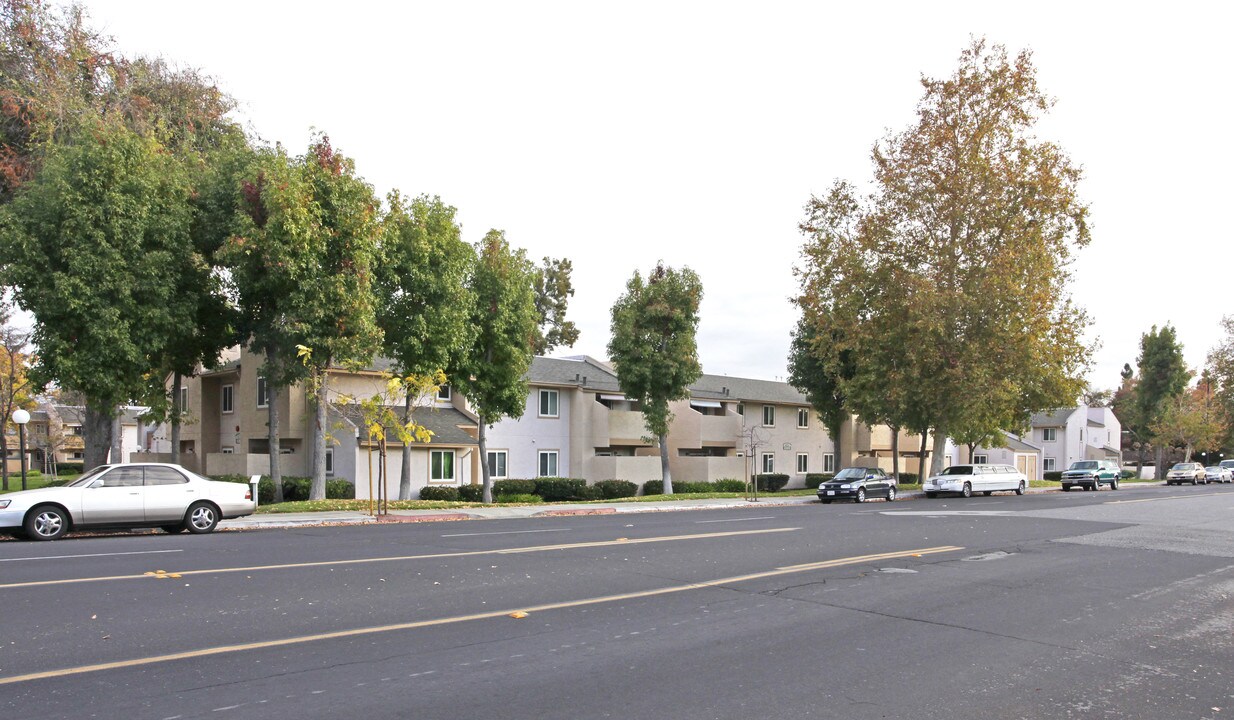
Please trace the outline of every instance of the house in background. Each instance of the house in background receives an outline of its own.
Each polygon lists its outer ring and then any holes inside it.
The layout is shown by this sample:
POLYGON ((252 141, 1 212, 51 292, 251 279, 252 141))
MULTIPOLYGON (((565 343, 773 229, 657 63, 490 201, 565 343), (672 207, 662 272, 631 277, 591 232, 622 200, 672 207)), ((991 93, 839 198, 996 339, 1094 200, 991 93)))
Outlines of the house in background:
MULTIPOLYGON (((30 413, 31 418, 27 426, 27 444, 28 468, 47 473, 52 472, 54 467, 64 464, 81 464, 84 460, 84 448, 83 431, 85 408, 80 406, 43 403, 30 413)), ((141 417, 149 408, 135 406, 125 407, 119 419, 121 434, 121 450, 119 459, 108 458, 108 462, 131 462, 131 455, 142 450, 148 427, 141 417)), ((10 468, 19 468, 16 431, 14 429, 10 445, 10 468)))
POLYGON ((1035 463, 1042 477, 1048 472, 1065 470, 1071 463, 1081 460, 1106 459, 1121 463, 1121 424, 1110 408, 1081 406, 1070 408, 1059 408, 1036 413, 1031 417, 1029 431, 1022 436, 1007 434, 1005 445, 995 448, 978 447, 969 460, 966 446, 957 448, 958 462, 1013 464, 1032 480, 1038 478, 1029 472, 1035 463))

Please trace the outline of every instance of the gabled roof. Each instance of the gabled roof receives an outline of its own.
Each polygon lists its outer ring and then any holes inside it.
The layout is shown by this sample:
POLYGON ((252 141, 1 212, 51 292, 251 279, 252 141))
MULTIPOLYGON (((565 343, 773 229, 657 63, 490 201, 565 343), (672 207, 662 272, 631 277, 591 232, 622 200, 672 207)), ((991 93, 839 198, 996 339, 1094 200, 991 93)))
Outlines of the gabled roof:
MULTIPOLYGON (((417 408, 414 414, 414 421, 425 427, 433 433, 428 445, 460 445, 477 446, 477 441, 461 427, 476 427, 476 421, 453 407, 437 407, 435 408, 417 408)), ((363 413, 359 405, 350 403, 332 403, 331 408, 358 429, 365 425, 363 413)), ((403 407, 399 406, 386 406, 394 412, 396 417, 401 417, 403 407)), ((387 439, 396 442, 394 432, 387 432, 387 439)))
POLYGON ((1078 409, 1074 407, 1069 408, 1059 408, 1045 411, 1033 414, 1031 420, 1032 427, 1061 427, 1066 425, 1066 420, 1078 409))
POLYGON ((620 387, 617 377, 607 364, 585 355, 567 358, 534 357, 527 377, 531 384, 568 385, 598 391, 620 393, 620 387))
POLYGON ((1039 453, 1041 449, 1029 443, 1006 434, 1005 441, 1006 447, 1014 452, 1021 453, 1039 453))

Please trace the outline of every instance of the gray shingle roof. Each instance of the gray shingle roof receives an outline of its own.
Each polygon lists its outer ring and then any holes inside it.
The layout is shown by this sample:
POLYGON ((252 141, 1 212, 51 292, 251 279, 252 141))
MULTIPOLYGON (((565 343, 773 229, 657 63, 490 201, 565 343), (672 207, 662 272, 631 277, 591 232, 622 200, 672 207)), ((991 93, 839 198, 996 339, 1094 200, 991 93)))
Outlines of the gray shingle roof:
POLYGON ((529 382, 533 384, 569 385, 577 386, 592 390, 617 393, 621 392, 617 377, 607 364, 590 357, 580 356, 568 358, 556 358, 534 357, 528 375, 529 382))
POLYGON ((1014 452, 1027 453, 1036 453, 1042 450, 1039 448, 1009 435, 1005 435, 1005 446, 1014 452))
MULTIPOLYGON (((476 426, 476 422, 452 406, 442 408, 420 408, 415 411, 414 420, 431 431, 433 435, 428 445, 458 445, 477 446, 477 440, 458 426, 476 426)), ((338 414, 359 428, 364 426, 363 412, 358 405, 349 403, 335 403, 330 406, 338 414)), ((396 417, 401 417, 403 407, 399 406, 387 406, 395 412, 396 417)), ((395 436, 393 432, 387 432, 387 438, 394 442, 395 436)))
POLYGON ((805 405, 809 404, 804 395, 787 383, 774 381, 705 374, 690 388, 694 397, 710 399, 730 399, 744 401, 759 401, 786 404, 805 405))
POLYGON ((1067 420, 1078 408, 1072 407, 1070 408, 1059 408, 1045 411, 1033 414, 1031 420, 1032 427, 1061 427, 1065 425, 1067 420))

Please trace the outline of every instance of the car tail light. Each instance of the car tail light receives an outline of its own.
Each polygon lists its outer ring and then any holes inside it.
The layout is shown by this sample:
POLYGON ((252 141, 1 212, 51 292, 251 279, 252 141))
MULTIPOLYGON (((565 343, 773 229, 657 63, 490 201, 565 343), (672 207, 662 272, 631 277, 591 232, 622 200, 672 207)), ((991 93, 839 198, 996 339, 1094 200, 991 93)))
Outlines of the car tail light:
POLYGON ((246 492, 245 496, 245 500, 252 500, 252 493, 251 489, 247 489, 246 492))

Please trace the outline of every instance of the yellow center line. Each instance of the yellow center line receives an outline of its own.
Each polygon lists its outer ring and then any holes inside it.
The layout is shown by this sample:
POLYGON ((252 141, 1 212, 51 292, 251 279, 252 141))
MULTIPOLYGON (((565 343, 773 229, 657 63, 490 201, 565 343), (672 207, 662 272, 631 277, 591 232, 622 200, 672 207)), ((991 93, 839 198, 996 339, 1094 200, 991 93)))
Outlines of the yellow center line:
MULTIPOLYGON (((793 527, 655 537, 611 540, 552 545, 544 545, 510 548, 385 557, 322 561, 179 571, 179 576, 248 572, 317 567, 326 567, 389 562, 402 562, 420 560, 507 554, 513 554, 603 547, 617 545, 630 545, 700 539, 705 539, 797 531, 802 528, 793 527)), ((159 576, 144 573, 136 574, 77 578, 0 584, 0 590, 8 589, 109 581, 144 579, 159 576)), ((163 576, 171 575, 164 570, 163 576)))
POLYGON ((955 545, 843 558, 800 565, 783 567, 767 571, 640 591, 465 615, 331 632, 273 640, 222 646, 155 656, 73 667, 0 678, 0 686, 42 679, 63 677, 106 670, 127 668, 218 655, 294 645, 320 641, 432 627, 507 616, 513 613, 527 614, 657 596, 721 586, 819 569, 831 568, 877 561, 915 557, 964 550, 955 545))
POLYGON ((1168 496, 1132 500, 1107 501, 1101 504, 1127 504, 1148 502, 1164 500, 1183 499, 1198 497, 1222 495, 1226 495, 1229 493, 1217 492, 1211 492, 1209 493, 1199 493, 1177 496, 1168 496))

